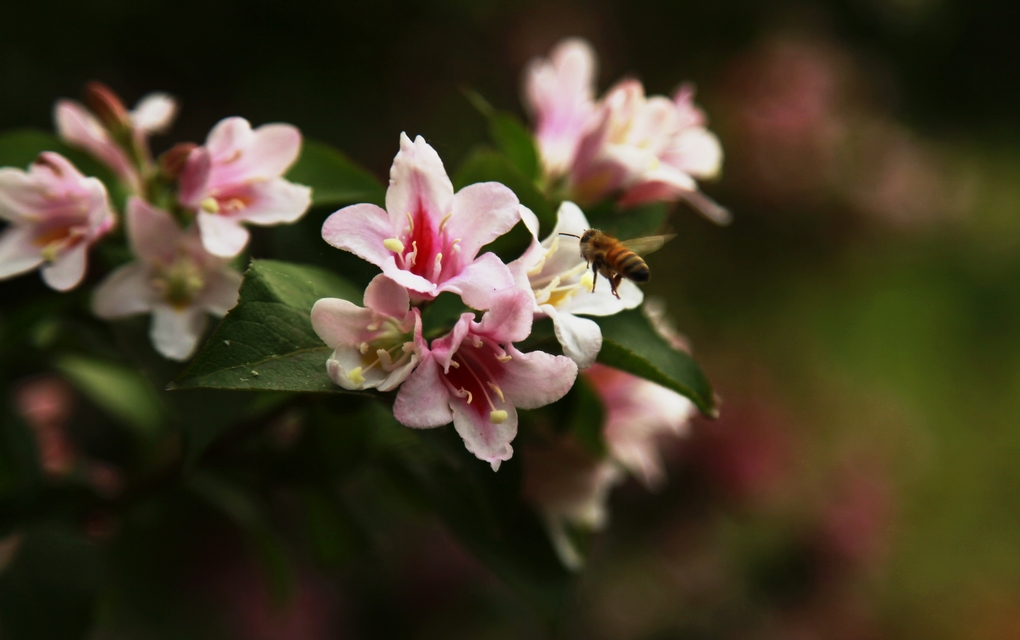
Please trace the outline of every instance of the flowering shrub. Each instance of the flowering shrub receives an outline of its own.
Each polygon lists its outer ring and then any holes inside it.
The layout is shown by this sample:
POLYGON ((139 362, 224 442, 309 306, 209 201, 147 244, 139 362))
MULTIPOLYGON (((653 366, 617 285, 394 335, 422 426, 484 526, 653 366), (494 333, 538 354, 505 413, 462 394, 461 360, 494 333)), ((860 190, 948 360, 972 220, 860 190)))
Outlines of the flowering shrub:
POLYGON ((641 308, 644 293, 633 281, 597 287, 599 260, 626 276, 611 254, 584 257, 580 238, 592 225, 634 236, 662 233, 666 209, 637 206, 685 199, 718 221, 726 212, 701 194, 696 182, 719 172, 722 149, 685 84, 672 99, 646 96, 640 82, 624 80, 596 102, 593 85, 595 60, 589 45, 573 39, 527 67, 524 83, 536 130, 472 97, 489 122, 497 148, 470 156, 451 181, 440 155, 425 139, 401 134, 386 188, 333 148, 304 140, 296 127, 227 117, 213 127, 203 145, 180 143, 154 158, 148 139, 170 127, 178 104, 164 93, 147 96, 130 113, 111 90, 97 83, 86 87, 86 104, 58 101, 56 115, 59 136, 11 134, 0 149, 40 152, 28 169, 0 168, 0 215, 10 223, 0 239, 0 278, 40 268, 46 285, 63 292, 81 285, 90 294, 91 330, 103 337, 99 346, 72 337, 34 342, 61 375, 99 406, 154 441, 176 434, 182 443, 172 468, 190 471, 224 432, 278 424, 285 414, 302 416, 294 425, 312 424, 311 410, 338 418, 334 429, 361 433, 368 443, 362 463, 400 469, 468 547, 525 591, 536 588, 522 562, 567 584, 562 567, 549 568, 553 550, 568 569, 580 569, 584 557, 571 540, 607 523, 607 492, 629 472, 653 490, 666 481, 655 438, 662 433, 682 434, 695 411, 716 415, 714 393, 692 357, 641 308), (322 236, 307 253, 319 266, 264 258, 261 244, 246 257, 253 226, 298 223, 310 209, 322 236), (149 314, 151 347, 163 358, 188 362, 182 369, 136 364, 153 360, 131 340, 132 316, 149 314), (524 483, 507 493, 500 475, 524 483), (208 314, 224 319, 207 337, 208 314), (491 518, 491 526, 476 527, 474 518, 491 518))

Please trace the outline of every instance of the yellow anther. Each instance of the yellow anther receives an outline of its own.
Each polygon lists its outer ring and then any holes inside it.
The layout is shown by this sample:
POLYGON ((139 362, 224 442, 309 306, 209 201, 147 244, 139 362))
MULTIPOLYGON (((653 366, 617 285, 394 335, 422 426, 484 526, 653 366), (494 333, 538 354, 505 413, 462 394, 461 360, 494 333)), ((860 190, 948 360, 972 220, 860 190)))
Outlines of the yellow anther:
POLYGON ((43 247, 40 253, 44 261, 51 263, 55 261, 57 257, 57 252, 58 243, 52 243, 44 247, 43 247))
POLYGON ((470 404, 473 402, 473 397, 472 393, 464 388, 460 389, 461 394, 465 394, 467 397, 467 403, 470 404))
POLYGON ((460 365, 457 361, 451 360, 450 365, 455 368, 459 368, 460 366, 460 365))
POLYGON ((346 374, 348 378, 355 385, 360 385, 364 384, 365 380, 364 376, 362 374, 362 367, 356 367, 346 374))
POLYGON ((508 418, 508 412, 504 410, 493 410, 490 414, 490 422, 494 424, 501 424, 505 422, 508 418))
POLYGON ((200 208, 204 211, 210 213, 215 213, 219 212, 220 208, 218 201, 212 197, 207 197, 200 202, 200 208))
POLYGON ((386 249, 395 253, 402 253, 404 250, 404 245, 399 239, 395 238, 389 238, 384 240, 383 244, 386 249))
POLYGON ((504 363, 510 361, 512 358, 512 356, 508 354, 504 354, 504 355, 496 357, 498 361, 504 363))
POLYGON ((414 228, 414 224, 411 212, 407 212, 406 214, 408 221, 408 226, 407 230, 409 235, 413 235, 414 228))
POLYGON ((587 291, 592 292, 594 287, 594 277, 590 271, 584 274, 581 279, 580 283, 587 291))
POLYGON ((359 346, 359 350, 362 355, 363 353, 363 355, 367 353, 370 347, 368 343, 366 342, 362 342, 359 346))
POLYGON ((439 225, 439 233, 443 232, 448 221, 453 214, 453 212, 451 211, 443 217, 439 225))
POLYGON ((460 245, 461 239, 457 238, 452 241, 451 246, 451 254, 457 254, 460 250, 460 245))

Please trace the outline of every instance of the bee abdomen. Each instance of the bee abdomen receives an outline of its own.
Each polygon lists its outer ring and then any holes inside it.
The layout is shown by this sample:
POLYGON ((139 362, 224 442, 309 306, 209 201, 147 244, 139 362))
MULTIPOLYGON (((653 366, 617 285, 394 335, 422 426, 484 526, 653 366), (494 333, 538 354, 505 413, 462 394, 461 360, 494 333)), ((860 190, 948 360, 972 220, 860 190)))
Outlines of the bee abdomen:
POLYGON ((630 279, 637 282, 645 282, 649 280, 650 272, 644 260, 634 252, 628 250, 620 254, 617 264, 618 266, 618 272, 630 279))

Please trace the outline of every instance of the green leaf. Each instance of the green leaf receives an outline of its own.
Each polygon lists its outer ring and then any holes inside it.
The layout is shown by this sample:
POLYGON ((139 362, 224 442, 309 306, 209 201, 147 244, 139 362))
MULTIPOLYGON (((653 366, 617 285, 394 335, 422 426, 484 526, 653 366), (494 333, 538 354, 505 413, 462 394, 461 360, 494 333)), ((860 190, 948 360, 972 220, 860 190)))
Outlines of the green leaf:
POLYGON ((611 202, 607 202, 584 211, 592 228, 597 228, 621 240, 626 240, 645 236, 662 234, 668 217, 669 207, 666 203, 653 203, 620 210, 611 202))
POLYGON ((708 417, 717 417, 718 413, 713 392, 710 384, 698 365, 689 354, 674 348, 656 331, 647 317, 638 308, 609 316, 592 318, 602 327, 603 345, 598 357, 598 362, 636 375, 671 389, 687 397, 708 417))
POLYGON ((450 331, 459 319, 463 313, 474 311, 465 305, 459 295, 451 292, 444 292, 427 304, 422 313, 423 336, 427 339, 441 336, 450 331))
POLYGON ((458 189, 473 183, 491 181, 499 182, 510 188, 518 197, 523 204, 533 211, 538 218, 542 229, 546 231, 551 230, 555 224, 555 211, 552 205, 539 190, 531 179, 524 174, 503 154, 485 148, 474 151, 458 169, 453 177, 454 186, 458 189))
POLYGON ((287 180, 312 187, 313 205, 337 205, 366 202, 383 206, 385 197, 385 188, 374 175, 360 167, 341 152, 321 142, 305 139, 300 157, 287 174, 287 180))
POLYGON ((168 388, 173 389, 203 388, 316 392, 343 392, 326 375, 325 363, 331 352, 313 330, 310 320, 310 309, 319 298, 334 297, 361 303, 362 293, 340 277, 319 268, 267 260, 253 261, 245 275, 237 305, 223 320, 206 345, 189 366, 168 388))
POLYGON ((465 90, 466 97, 488 121, 490 138, 522 174, 533 181, 538 178, 540 166, 539 157, 532 134, 515 114, 494 109, 478 92, 465 90))
POLYGON ((163 407, 155 390, 142 375, 129 367, 105 360, 77 355, 64 355, 57 359, 55 366, 76 388, 98 406, 133 429, 141 436, 152 437, 158 433, 162 424, 163 407))

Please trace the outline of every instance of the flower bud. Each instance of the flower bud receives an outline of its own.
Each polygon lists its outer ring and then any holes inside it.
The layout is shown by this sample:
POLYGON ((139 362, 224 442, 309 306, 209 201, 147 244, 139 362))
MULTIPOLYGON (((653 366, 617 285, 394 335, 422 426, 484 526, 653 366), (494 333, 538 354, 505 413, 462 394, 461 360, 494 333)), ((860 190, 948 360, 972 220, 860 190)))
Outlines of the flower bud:
POLYGON ((196 148, 197 144, 189 142, 184 142, 176 145, 161 155, 159 159, 159 167, 162 174, 172 180, 176 180, 181 173, 192 150, 196 148))
POLYGON ((89 108, 110 131, 118 131, 131 126, 129 115, 123 103, 114 91, 104 84, 93 80, 84 87, 84 100, 89 108))

